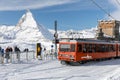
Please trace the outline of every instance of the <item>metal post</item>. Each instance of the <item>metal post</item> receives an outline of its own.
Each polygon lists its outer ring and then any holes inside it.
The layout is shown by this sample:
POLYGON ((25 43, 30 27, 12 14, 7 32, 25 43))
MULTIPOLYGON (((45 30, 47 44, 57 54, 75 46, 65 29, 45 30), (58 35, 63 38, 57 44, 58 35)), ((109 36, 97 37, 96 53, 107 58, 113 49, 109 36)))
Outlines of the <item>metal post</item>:
POLYGON ((0 51, 0 61, 2 64, 2 53, 0 51))
POLYGON ((10 53, 10 62, 12 63, 13 60, 12 59, 13 55, 12 57, 12 52, 8 52, 10 53))
POLYGON ((54 24, 55 28, 55 35, 54 33, 55 41, 55 56, 57 59, 57 41, 56 43, 58 35, 57 32, 57 23, 56 19, 54 24))
POLYGON ((35 51, 31 51, 33 52, 33 59, 35 59, 35 51))
POLYGON ((17 51, 18 62, 20 62, 20 53, 21 52, 17 51))
POLYGON ((28 62, 28 51, 26 51, 26 59, 28 62))

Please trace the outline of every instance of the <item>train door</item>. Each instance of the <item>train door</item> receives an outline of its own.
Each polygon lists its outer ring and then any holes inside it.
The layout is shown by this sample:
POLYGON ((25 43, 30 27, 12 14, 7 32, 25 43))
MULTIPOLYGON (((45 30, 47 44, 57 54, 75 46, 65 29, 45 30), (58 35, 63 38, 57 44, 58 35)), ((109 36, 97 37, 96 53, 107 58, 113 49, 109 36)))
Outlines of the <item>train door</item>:
POLYGON ((78 42, 77 47, 76 60, 76 61, 80 62, 81 61, 92 59, 92 58, 91 54, 94 52, 93 49, 94 51, 93 46, 94 48, 93 44, 89 43, 81 43, 83 42, 79 43, 78 42))

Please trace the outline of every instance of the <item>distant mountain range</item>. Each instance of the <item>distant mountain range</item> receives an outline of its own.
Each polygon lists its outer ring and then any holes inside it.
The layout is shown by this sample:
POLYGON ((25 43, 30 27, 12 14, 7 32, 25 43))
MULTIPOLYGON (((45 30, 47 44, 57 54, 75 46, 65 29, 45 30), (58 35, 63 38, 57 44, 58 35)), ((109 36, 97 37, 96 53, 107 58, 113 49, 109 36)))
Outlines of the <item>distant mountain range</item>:
MULTIPOLYGON (((54 38, 53 33, 54 35, 54 30, 49 29, 49 30, 42 25, 38 23, 37 23, 32 14, 28 9, 24 15, 23 13, 23 15, 18 22, 16 26, 11 26, 1 25, 0 28, 0 42, 1 46, 13 46, 17 45, 21 46, 21 45, 25 47, 31 46, 31 48, 36 46, 34 45, 37 43, 43 43, 41 44, 45 47, 50 47, 51 44, 52 46, 52 41, 54 38)), ((79 31, 70 30, 64 31, 58 31, 59 38, 72 38, 70 37, 75 38, 91 38, 95 37, 97 28, 93 28, 91 29, 79 31)))

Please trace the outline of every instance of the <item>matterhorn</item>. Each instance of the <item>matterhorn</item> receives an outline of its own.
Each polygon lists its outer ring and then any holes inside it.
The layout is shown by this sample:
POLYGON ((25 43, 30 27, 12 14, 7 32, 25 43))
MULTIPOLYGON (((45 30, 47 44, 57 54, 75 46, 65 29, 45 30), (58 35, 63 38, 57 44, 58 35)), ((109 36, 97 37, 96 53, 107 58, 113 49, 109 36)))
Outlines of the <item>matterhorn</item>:
POLYGON ((52 40, 52 36, 53 37, 51 33, 47 30, 48 29, 43 26, 37 23, 34 18, 31 12, 29 11, 31 10, 27 10, 27 11, 20 19, 14 30, 16 33, 16 39, 20 41, 21 42, 25 42, 23 41, 28 42, 39 42, 48 40, 52 40))
POLYGON ((12 27, 6 26, 0 28, 3 30, 0 30, 1 35, 0 36, 1 42, 6 43, 4 44, 8 43, 12 45, 20 45, 25 44, 32 45, 38 43, 43 43, 43 45, 47 44, 48 43, 52 43, 53 36, 49 31, 49 30, 42 25, 38 23, 37 22, 34 18, 31 12, 29 11, 31 10, 27 10, 25 14, 23 14, 23 15, 18 22, 16 26, 10 26, 12 27))

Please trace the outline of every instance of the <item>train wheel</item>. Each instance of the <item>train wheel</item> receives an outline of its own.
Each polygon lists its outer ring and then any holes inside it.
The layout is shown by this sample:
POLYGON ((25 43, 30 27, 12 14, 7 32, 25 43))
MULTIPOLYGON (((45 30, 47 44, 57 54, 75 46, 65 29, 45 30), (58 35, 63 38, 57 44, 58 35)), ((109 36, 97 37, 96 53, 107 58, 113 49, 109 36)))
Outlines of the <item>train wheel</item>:
POLYGON ((84 64, 90 61, 81 61, 78 63, 83 64, 84 64))
POLYGON ((100 59, 96 59, 95 61, 99 62, 103 60, 100 59))
POLYGON ((68 65, 70 63, 66 61, 61 61, 59 62, 63 65, 68 65))

